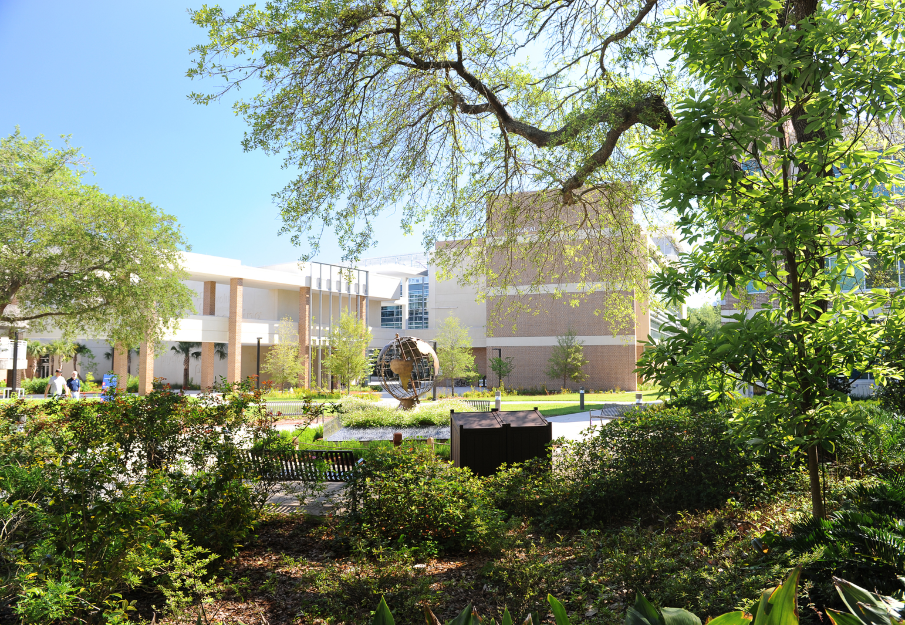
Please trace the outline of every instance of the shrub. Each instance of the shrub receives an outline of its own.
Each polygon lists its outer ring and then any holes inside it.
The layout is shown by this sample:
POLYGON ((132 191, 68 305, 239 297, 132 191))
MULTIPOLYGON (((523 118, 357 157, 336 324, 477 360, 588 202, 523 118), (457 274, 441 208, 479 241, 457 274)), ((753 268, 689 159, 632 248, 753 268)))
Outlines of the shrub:
POLYGON ((474 409, 469 405, 457 400, 445 400, 434 402, 423 402, 411 410, 404 410, 388 406, 378 405, 368 401, 353 397, 347 397, 338 402, 341 412, 341 419, 343 427, 357 427, 361 428, 378 427, 412 427, 449 424, 450 410, 469 412, 474 409))
POLYGON ((266 423, 256 419, 258 396, 235 387, 227 400, 194 401, 182 395, 158 390, 143 398, 114 394, 110 401, 9 402, 0 406, 0 513, 17 522, 5 524, 7 545, 19 545, 12 551, 5 549, 0 560, 12 585, 10 592, 18 597, 14 607, 25 623, 48 623, 64 618, 80 622, 122 622, 132 606, 121 599, 122 591, 144 585, 155 586, 177 604, 185 587, 195 587, 214 554, 230 556, 250 534, 262 495, 235 453, 240 446, 267 435, 266 423))
POLYGON ((835 607, 840 607, 832 587, 832 576, 840 576, 883 593, 896 592, 895 576, 905 572, 905 476, 899 476, 873 485, 857 484, 846 488, 842 509, 832 513, 828 519, 802 517, 792 524, 788 537, 768 532, 763 541, 772 550, 790 550, 799 554, 813 554, 813 560, 805 568, 805 573, 816 582, 816 593, 822 604, 835 602, 835 607))
POLYGON ((861 478, 867 476, 889 477, 899 474, 905 473, 905 416, 885 409, 878 403, 873 401, 862 401, 848 404, 838 404, 838 409, 858 413, 852 416, 848 421, 866 421, 870 427, 857 430, 847 430, 836 443, 833 453, 835 457, 837 472, 842 475, 861 478))
POLYGON ((344 491, 353 503, 353 511, 346 517, 346 527, 349 532, 374 544, 392 542, 402 546, 417 547, 428 552, 458 552, 492 549, 503 532, 502 514, 493 507, 491 498, 480 479, 466 469, 458 469, 439 461, 424 448, 411 450, 379 448, 366 452, 366 460, 344 491))
POLYGON ((729 499, 750 501, 768 492, 789 468, 783 457, 760 455, 731 439, 726 414, 715 411, 693 414, 686 410, 662 407, 628 413, 624 419, 611 422, 600 429, 598 435, 579 441, 568 441, 557 450, 551 466, 549 461, 534 461, 502 471, 492 478, 488 487, 500 508, 513 515, 526 516, 550 528, 584 527, 636 518, 650 519, 682 511, 702 510, 720 506, 729 499))

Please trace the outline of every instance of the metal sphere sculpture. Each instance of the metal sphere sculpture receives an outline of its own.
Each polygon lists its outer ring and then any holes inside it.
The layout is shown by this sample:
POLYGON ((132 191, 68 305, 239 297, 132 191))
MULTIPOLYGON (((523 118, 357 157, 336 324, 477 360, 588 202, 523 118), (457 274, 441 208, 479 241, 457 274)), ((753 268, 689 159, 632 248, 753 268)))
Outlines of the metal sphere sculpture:
POLYGON ((429 344, 415 337, 400 337, 397 333, 395 338, 380 351, 377 361, 377 366, 383 387, 390 395, 399 400, 403 409, 412 409, 419 401, 419 397, 432 390, 435 378, 439 371, 439 362, 436 354, 429 344))

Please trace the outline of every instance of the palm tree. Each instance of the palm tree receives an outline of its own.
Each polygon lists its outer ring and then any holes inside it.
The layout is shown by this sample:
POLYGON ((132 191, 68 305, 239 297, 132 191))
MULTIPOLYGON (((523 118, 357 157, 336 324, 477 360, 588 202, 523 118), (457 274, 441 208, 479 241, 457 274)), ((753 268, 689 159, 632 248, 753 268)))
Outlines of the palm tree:
MULTIPOLYGON (((73 366, 74 370, 78 371, 77 361, 80 355, 85 356, 89 358, 93 358, 93 352, 83 343, 75 343, 74 346, 75 348, 73 354, 73 366)), ((79 377, 84 381, 84 377, 80 375, 79 377)))
POLYGON ((73 343, 65 339, 58 339, 50 343, 47 347, 47 352, 51 358, 51 375, 58 368, 62 366, 62 361, 72 357, 75 351, 75 347, 73 343), (59 358, 59 364, 57 364, 57 358, 59 358))
POLYGON ((215 343, 215 348, 214 346, 215 353, 219 358, 221 360, 225 360, 228 355, 228 343, 215 343))
POLYGON ((183 356, 184 375, 183 376, 183 390, 187 390, 189 383, 189 373, 190 359, 198 359, 201 355, 201 351, 195 351, 202 344, 198 342, 177 342, 175 346, 171 346, 171 351, 175 353, 183 356))
POLYGON ((36 340, 29 340, 27 344, 27 357, 31 364, 31 379, 36 377, 37 368, 41 357, 46 353, 47 349, 46 345, 36 340))

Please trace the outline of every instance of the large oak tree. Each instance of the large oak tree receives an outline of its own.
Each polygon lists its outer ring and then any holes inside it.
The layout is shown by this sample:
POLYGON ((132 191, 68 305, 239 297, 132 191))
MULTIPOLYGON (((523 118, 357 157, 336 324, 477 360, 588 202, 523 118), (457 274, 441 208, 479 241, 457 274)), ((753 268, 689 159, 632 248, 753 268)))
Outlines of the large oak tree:
POLYGON ((112 343, 135 345, 147 339, 155 342, 187 311, 192 311, 191 290, 180 281, 188 275, 182 270, 184 239, 175 219, 142 199, 104 194, 99 188, 83 183, 87 163, 75 147, 54 148, 42 137, 29 140, 18 131, 0 141, 0 324, 37 330, 52 327, 71 337, 92 335, 109 337, 112 343))

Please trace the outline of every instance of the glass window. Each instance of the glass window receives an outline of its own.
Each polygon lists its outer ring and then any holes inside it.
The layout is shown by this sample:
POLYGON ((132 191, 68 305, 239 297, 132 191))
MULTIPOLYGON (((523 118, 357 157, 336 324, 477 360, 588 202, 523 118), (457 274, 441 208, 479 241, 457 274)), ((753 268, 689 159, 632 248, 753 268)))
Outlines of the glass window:
POLYGON ((397 305, 395 306, 381 306, 381 328, 393 328, 402 329, 402 305, 397 305))
POLYGON ((429 329, 429 323, 428 302, 429 288, 428 279, 426 278, 411 278, 408 282, 408 302, 409 306, 408 317, 408 329, 429 329))

